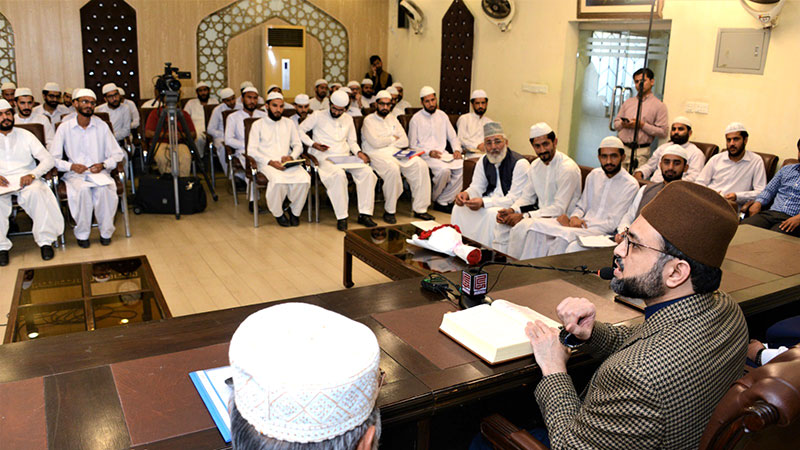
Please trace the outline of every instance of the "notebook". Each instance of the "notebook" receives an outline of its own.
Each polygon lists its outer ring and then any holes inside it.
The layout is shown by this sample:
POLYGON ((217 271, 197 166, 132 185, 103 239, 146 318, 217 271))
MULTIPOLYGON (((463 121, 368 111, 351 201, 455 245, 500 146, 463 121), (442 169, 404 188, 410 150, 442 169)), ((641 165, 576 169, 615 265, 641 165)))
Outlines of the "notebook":
POLYGON ((228 403, 233 393, 232 385, 229 386, 226 382, 232 375, 232 370, 230 366, 225 366, 212 369, 196 371, 189 373, 190 378, 201 397, 204 403, 221 434, 226 443, 231 442, 230 419, 228 411, 228 403))

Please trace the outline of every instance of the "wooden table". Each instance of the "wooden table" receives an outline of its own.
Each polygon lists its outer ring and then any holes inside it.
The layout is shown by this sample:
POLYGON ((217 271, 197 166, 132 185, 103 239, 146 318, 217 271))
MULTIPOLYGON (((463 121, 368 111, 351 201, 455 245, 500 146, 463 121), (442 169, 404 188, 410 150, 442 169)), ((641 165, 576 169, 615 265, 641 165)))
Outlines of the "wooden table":
MULTIPOLYGON (((191 389, 187 371, 224 365, 227 343, 242 320, 266 305, 260 304, 129 326, 34 340, 0 346, 0 416, 10 421, 0 428, 0 441, 10 448, 35 447, 99 449, 132 447, 138 449, 184 448, 213 449, 226 447, 198 396, 191 389)), ((380 366, 386 373, 386 385, 382 388, 378 401, 386 431, 412 423, 419 424, 419 448, 425 448, 427 423, 434 415, 538 381, 541 374, 531 357, 491 367, 476 359, 442 368, 383 324, 385 314, 413 308, 441 308, 449 305, 433 294, 421 290, 418 278, 291 299, 331 309, 369 326, 375 333, 382 349, 380 366)), ((800 271, 786 276, 759 269, 759 261, 745 263, 729 260, 725 264, 726 275, 734 274, 739 287, 731 293, 750 320, 755 314, 793 305, 800 296, 800 271), (741 276, 751 280, 742 285, 741 276)), ((613 301, 607 282, 591 275, 566 275, 556 272, 506 267, 493 292, 544 282, 566 283, 600 298, 599 314, 623 307, 613 301)), ((741 246, 767 247, 774 244, 797 245, 797 240, 751 227, 741 227, 731 250, 741 260, 741 246)), ((610 262, 610 248, 538 259, 536 264, 572 267, 584 264, 596 269, 610 262)), ((569 360, 570 371, 599 363, 579 353, 569 360)), ((501 268, 489 267, 490 281, 494 283, 501 268)), ((629 324, 642 320, 637 312, 633 312, 629 324)), ((541 310, 552 317, 555 311, 541 310)), ((455 281, 458 274, 448 274, 455 281)))

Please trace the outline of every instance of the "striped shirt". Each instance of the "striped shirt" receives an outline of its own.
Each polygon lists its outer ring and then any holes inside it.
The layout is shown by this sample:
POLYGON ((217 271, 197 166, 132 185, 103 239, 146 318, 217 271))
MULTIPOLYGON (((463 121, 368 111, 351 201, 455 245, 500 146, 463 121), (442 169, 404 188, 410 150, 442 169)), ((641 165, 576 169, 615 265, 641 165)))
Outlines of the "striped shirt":
POLYGON ((770 210, 781 212, 790 216, 794 216, 800 214, 800 164, 794 164, 781 168, 780 170, 756 199, 756 201, 764 205, 772 204, 770 210))

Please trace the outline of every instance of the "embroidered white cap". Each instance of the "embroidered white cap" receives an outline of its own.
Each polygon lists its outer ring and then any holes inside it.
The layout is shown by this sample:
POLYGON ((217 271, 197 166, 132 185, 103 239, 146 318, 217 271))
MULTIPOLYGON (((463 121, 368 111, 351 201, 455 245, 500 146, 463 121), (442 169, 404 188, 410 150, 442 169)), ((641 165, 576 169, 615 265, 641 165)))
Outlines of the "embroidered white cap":
POLYGON ((256 87, 250 86, 251 87, 247 87, 242 91, 242 95, 243 94, 251 92, 258 94, 258 91, 256 87))
POLYGON ((403 85, 401 82, 396 82, 392 84, 392 87, 399 88, 399 89, 403 89, 404 86, 403 85))
POLYGON ((745 125, 739 122, 732 122, 726 127, 725 134, 733 133, 734 132, 747 132, 745 125))
POLYGON ((226 99, 231 97, 235 95, 234 89, 227 87, 219 91, 219 97, 222 99, 226 99))
POLYGON ((317 87, 323 84, 328 85, 328 83, 326 79, 324 79, 320 78, 322 79, 317 79, 315 83, 315 87, 317 87))
POLYGON ((94 92, 92 90, 84 88, 79 88, 73 97, 73 99, 78 99, 84 97, 91 97, 91 98, 96 100, 96 96, 94 92))
POLYGON ((614 136, 608 136, 603 139, 600 144, 598 148, 609 148, 626 149, 623 143, 618 137, 614 136))
POLYGON ((61 92, 60 86, 57 83, 53 82, 47 82, 43 88, 43 91, 50 92, 61 92))
POLYGON ((339 107, 347 107, 350 101, 348 94, 341 89, 333 93, 330 98, 332 104, 339 107))
POLYGON ((376 100, 383 99, 390 99, 391 101, 392 96, 390 92, 387 90, 380 90, 376 95, 376 100))
POLYGON ((16 90, 16 86, 14 83, 10 82, 4 82, 0 87, 0 91, 9 90, 16 90))
POLYGON ((535 124, 530 128, 529 135, 529 139, 534 139, 543 136, 547 135, 553 132, 553 130, 547 123, 543 122, 538 122, 540 123, 535 124))
POLYGON ((436 92, 432 87, 428 86, 425 86, 421 88, 420 93, 420 98, 423 98, 431 94, 435 94, 436 92))
POLYGON ((17 98, 23 96, 33 96, 32 92, 29 88, 21 87, 16 89, 14 94, 15 98, 17 98))
POLYGON ((209 86, 206 82, 202 81, 199 81, 195 86, 195 90, 197 90, 204 87, 209 88, 209 86))
POLYGON ((254 84, 250 81, 243 81, 240 85, 240 91, 246 88, 250 87, 254 87, 254 84))
POLYGON ((380 349, 374 333, 366 326, 336 313, 306 303, 285 303, 260 310, 244 320, 232 337, 229 349, 229 362, 233 370, 234 402, 242 417, 260 433, 278 440, 303 443, 324 441, 343 434, 361 424, 368 418, 375 406, 380 384, 380 349))
POLYGON ((279 99, 283 100, 284 99, 283 95, 279 92, 275 91, 268 94, 266 101, 270 101, 275 99, 279 99))
POLYGON ((676 123, 685 125, 691 129, 692 125, 691 120, 686 117, 682 116, 678 116, 673 119, 672 124, 676 123))
POLYGON ((399 91, 393 86, 391 86, 386 89, 386 90, 389 94, 394 95, 399 95, 399 91))
POLYGON ((368 78, 366 78, 361 81, 361 85, 372 85, 374 84, 372 80, 368 78))
POLYGON ((298 105, 307 105, 310 103, 310 99, 308 95, 302 93, 295 96, 294 103, 298 105))
POLYGON ((671 144, 665 148, 662 154, 662 157, 667 155, 671 155, 678 156, 684 159, 685 161, 688 160, 688 154, 686 150, 680 145, 676 144, 671 144))
POLYGON ((353 80, 352 80, 348 82, 347 87, 360 87, 360 85, 357 81, 353 80))
POLYGON ((485 98, 489 99, 485 91, 480 89, 477 90, 474 90, 471 94, 470 100, 473 100, 479 98, 485 98))
POLYGON ((4 99, 0 99, 0 111, 3 111, 12 108, 9 102, 4 99))
POLYGON ((110 92, 115 91, 119 92, 118 87, 113 83, 106 83, 102 88, 102 94, 105 95, 109 93, 110 92))

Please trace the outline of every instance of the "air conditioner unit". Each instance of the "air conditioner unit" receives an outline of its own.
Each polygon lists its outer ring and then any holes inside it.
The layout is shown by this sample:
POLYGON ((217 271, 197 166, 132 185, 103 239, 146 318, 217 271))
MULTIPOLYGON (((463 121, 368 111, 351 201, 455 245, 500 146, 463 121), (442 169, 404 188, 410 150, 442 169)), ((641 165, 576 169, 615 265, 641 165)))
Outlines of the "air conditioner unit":
POLYGON ((266 25, 264 34, 263 83, 265 89, 272 84, 279 85, 286 101, 292 101, 297 94, 304 92, 306 81, 306 38, 305 27, 299 26, 282 26, 266 25))

